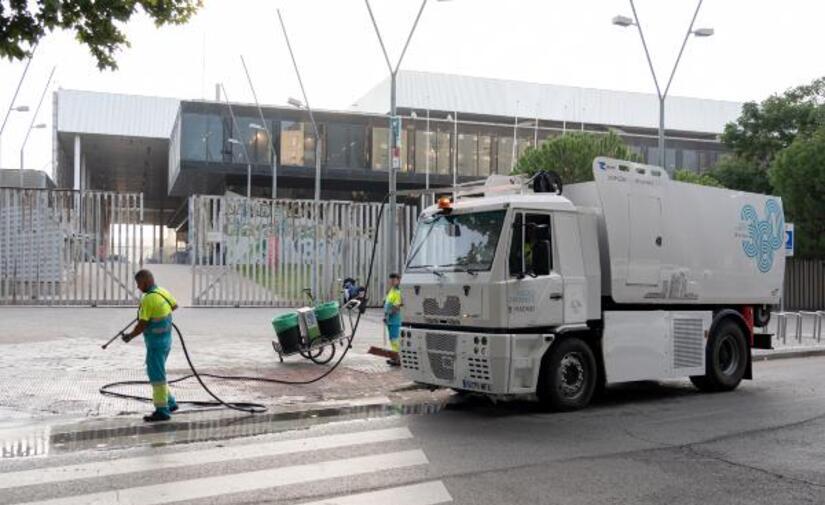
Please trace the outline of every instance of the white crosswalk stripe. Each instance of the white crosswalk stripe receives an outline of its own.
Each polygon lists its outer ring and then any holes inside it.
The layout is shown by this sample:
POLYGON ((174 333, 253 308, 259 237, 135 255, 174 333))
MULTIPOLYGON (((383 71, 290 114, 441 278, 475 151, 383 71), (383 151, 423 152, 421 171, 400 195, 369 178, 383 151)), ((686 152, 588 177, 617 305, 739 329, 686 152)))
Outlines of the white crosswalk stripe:
MULTIPOLYGON (((190 478, 157 484, 139 485, 26 502, 24 486, 52 485, 72 481, 78 484, 90 479, 146 472, 162 472, 168 474, 168 469, 192 469, 211 463, 242 462, 251 458, 276 457, 318 451, 409 440, 414 438, 408 428, 402 427, 277 441, 179 452, 165 452, 152 455, 11 472, 0 474, 0 489, 19 493, 14 498, 29 505, 88 505, 117 503, 127 505, 161 505, 180 501, 213 498, 236 493, 272 490, 281 487, 323 480, 358 476, 426 465, 430 463, 422 450, 414 449, 319 461, 314 463, 275 467, 240 472, 236 469, 218 476, 190 478)), ((310 505, 366 505, 391 503, 395 505, 433 505, 453 502, 451 497, 441 480, 394 487, 380 490, 334 497, 314 502, 310 505)), ((382 446, 376 445, 374 451, 380 451, 382 446)), ((250 469, 247 462, 243 469, 250 469)))
POLYGON ((302 505, 430 505, 435 505, 452 502, 452 498, 443 483, 439 481, 433 481, 424 483, 398 487, 377 491, 333 498, 301 504, 302 505))
POLYGON ((110 461, 105 461, 0 474, 0 489, 36 484, 44 484, 78 479, 111 476, 143 471, 150 471, 168 469, 266 456, 272 456, 365 444, 413 438, 407 427, 390 429, 332 435, 312 438, 287 440, 262 444, 169 453, 110 461))

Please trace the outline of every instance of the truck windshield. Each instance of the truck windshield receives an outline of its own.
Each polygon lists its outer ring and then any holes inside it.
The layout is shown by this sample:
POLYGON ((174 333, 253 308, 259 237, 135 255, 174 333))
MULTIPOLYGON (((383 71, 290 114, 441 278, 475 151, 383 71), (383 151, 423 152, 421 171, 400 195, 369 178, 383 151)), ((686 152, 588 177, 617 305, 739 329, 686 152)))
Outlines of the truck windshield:
POLYGON ((506 210, 497 210, 453 215, 439 214, 423 219, 419 223, 411 246, 406 268, 409 272, 427 268, 434 272, 441 271, 485 271, 491 268, 505 216, 506 210))

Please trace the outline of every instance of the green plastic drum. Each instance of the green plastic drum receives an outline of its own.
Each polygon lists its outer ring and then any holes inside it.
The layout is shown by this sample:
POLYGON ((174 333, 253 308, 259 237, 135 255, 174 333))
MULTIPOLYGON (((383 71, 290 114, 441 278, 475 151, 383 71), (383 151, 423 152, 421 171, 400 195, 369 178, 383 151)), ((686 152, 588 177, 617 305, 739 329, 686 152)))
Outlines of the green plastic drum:
POLYGON ((293 312, 277 316, 272 319, 272 325, 275 331, 283 353, 287 354, 299 351, 301 338, 298 317, 297 313, 293 312))
POLYGON ((339 304, 336 300, 330 302, 322 303, 315 307, 314 311, 322 337, 326 339, 332 339, 341 336, 343 330, 341 326, 341 322, 339 314, 339 304))

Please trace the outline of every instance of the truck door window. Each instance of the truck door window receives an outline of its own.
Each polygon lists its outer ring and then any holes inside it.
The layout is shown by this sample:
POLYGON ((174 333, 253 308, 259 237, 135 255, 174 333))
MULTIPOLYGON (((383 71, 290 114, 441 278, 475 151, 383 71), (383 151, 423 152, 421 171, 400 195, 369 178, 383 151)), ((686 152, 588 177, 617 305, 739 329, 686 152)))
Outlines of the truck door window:
POLYGON ((511 245, 509 262, 511 275, 516 276, 527 274, 533 276, 541 276, 548 275, 552 269, 551 224, 549 214, 518 213, 515 217, 513 227, 513 239, 511 245))

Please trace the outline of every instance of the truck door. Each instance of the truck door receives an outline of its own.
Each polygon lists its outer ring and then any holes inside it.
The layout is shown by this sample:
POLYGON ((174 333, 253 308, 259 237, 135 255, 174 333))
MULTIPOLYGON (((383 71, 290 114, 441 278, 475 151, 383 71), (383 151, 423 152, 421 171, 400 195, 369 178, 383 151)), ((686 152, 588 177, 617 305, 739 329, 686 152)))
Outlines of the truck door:
POLYGON ((628 248, 628 268, 626 281, 627 285, 658 285, 660 281, 661 255, 663 242, 661 221, 662 217, 661 201, 659 197, 645 194, 633 194, 628 200, 628 216, 630 230, 628 248))
POLYGON ((557 325, 563 323, 563 279, 554 266, 553 232, 551 215, 548 213, 516 211, 513 222, 509 255, 507 293, 509 328, 519 328, 557 325))

